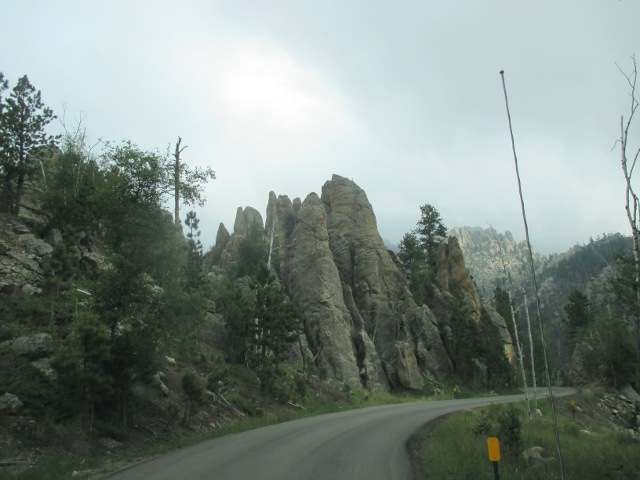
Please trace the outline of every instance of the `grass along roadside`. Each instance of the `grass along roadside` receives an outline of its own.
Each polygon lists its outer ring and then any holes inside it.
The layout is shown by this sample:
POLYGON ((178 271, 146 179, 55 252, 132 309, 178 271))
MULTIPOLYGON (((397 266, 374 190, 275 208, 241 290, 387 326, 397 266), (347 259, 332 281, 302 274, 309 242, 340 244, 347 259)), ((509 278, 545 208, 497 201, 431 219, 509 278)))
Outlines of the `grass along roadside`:
MULTIPOLYGON (((527 417, 524 403, 493 405, 474 410, 468 410, 451 416, 426 433, 421 450, 422 478, 433 479, 494 479, 492 463, 488 459, 486 438, 490 436, 499 436, 501 444, 502 459, 499 463, 500 479, 534 479, 547 480, 560 478, 553 425, 548 403, 545 399, 538 403, 543 415, 531 420, 527 417)), ((637 436, 614 424, 601 408, 604 391, 589 391, 572 396, 556 399, 560 437, 563 458, 565 479, 640 479, 640 443, 637 436), (571 407, 571 399, 577 406, 575 417, 571 407)))
MULTIPOLYGON (((427 388, 422 392, 368 392, 330 381, 316 383, 309 393, 298 405, 289 403, 279 404, 245 400, 251 396, 236 394, 235 399, 245 399, 242 409, 247 413, 243 416, 228 417, 226 422, 216 422, 218 427, 203 429, 204 424, 195 423, 191 428, 182 426, 159 436, 144 436, 148 429, 134 429, 128 431, 115 425, 101 425, 104 434, 112 429, 111 437, 118 440, 121 446, 113 450, 99 445, 99 433, 95 436, 93 441, 86 442, 87 433, 79 423, 48 424, 36 438, 25 434, 21 437, 3 439, 0 432, 0 442, 22 443, 22 454, 12 455, 17 458, 24 457, 21 464, 0 466, 0 479, 53 480, 62 478, 99 479, 112 472, 168 452, 221 436, 241 432, 305 417, 351 409, 406 402, 446 400, 453 397, 460 398, 475 396, 494 395, 498 393, 466 389, 462 391, 452 385, 442 387, 437 394, 427 395, 434 388, 427 388), (83 438, 85 441, 82 448, 77 448, 83 438)), ((142 426, 145 420, 138 418, 138 423, 142 426)), ((247 388, 239 390, 246 393, 247 388)))
MULTIPOLYGON (((354 390, 345 392, 340 401, 316 400, 311 396, 301 405, 290 404, 274 405, 255 416, 245 416, 212 431, 180 431, 166 434, 133 450, 113 450, 107 455, 94 455, 89 452, 85 455, 72 455, 61 450, 44 453, 26 465, 0 468, 0 478, 10 480, 55 480, 64 478, 85 479, 100 479, 116 471, 165 453, 192 445, 207 440, 230 434, 238 433, 301 418, 352 409, 370 407, 379 405, 428 400, 428 398, 411 393, 401 394, 393 394, 381 392, 371 393, 354 390)), ((77 433, 68 426, 60 426, 60 436, 72 436, 77 433)))

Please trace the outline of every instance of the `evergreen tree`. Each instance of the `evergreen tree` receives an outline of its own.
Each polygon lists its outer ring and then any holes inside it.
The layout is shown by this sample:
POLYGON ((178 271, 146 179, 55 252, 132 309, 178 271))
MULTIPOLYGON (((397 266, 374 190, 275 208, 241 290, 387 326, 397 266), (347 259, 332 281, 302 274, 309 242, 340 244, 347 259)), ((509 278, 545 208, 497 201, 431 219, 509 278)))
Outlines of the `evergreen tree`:
POLYGON ((577 336, 582 328, 592 323, 593 317, 591 304, 587 296, 578 290, 574 290, 570 295, 568 301, 564 308, 566 315, 566 322, 569 330, 568 335, 570 344, 575 344, 577 336))
MULTIPOLYGON (((498 286, 494 291, 494 307, 496 311, 505 321, 508 330, 513 340, 516 338, 513 323, 511 320, 511 307, 509 299, 509 295, 507 291, 498 286)), ((514 310, 515 317, 516 315, 515 321, 518 322, 518 317, 514 310)))
POLYGON ((411 292, 418 305, 425 304, 432 293, 432 284, 434 280, 437 261, 438 248, 446 236, 446 228, 436 208, 431 205, 427 204, 420 207, 421 217, 414 230, 404 235, 399 245, 398 257, 406 272, 411 292))
POLYGON ((501 388, 512 385, 514 372, 512 367, 505 353, 503 341, 497 326, 491 320, 488 314, 483 310, 480 321, 478 325, 478 336, 479 342, 478 353, 481 358, 483 358, 487 367, 487 386, 490 388, 501 388))
POLYGON ((273 273, 268 268, 264 262, 260 267, 252 287, 255 292, 255 308, 253 313, 254 321, 248 340, 249 363, 257 373, 261 381, 263 391, 268 392, 272 390, 273 382, 280 372, 280 366, 287 357, 293 343, 298 337, 301 314, 295 305, 288 297, 273 273))
POLYGON ((1 91, 8 87, 4 77, 0 75, 0 102, 2 106, 0 110, 0 174, 2 178, 2 206, 5 211, 18 215, 26 179, 37 171, 36 162, 42 164, 43 147, 54 146, 58 138, 47 134, 44 129, 55 117, 51 109, 43 105, 40 91, 36 90, 26 75, 20 78, 8 97, 3 100, 1 91))
POLYGON ((428 264, 426 252, 422 249, 416 234, 412 232, 404 235, 399 246, 398 256, 405 270, 411 291, 415 301, 419 305, 426 304, 432 292, 433 271, 428 264))
POLYGON ((47 186, 42 195, 42 206, 48 218, 48 226, 60 230, 66 242, 70 245, 75 243, 77 233, 83 232, 87 235, 98 233, 102 213, 98 201, 98 192, 103 188, 104 174, 97 162, 85 146, 83 137, 73 138, 68 133, 63 142, 62 152, 51 159, 46 170, 47 178, 47 186))
POLYGON ((249 289, 241 285, 234 279, 227 279, 221 283, 216 290, 216 303, 223 316, 228 336, 227 353, 228 360, 232 363, 239 364, 244 364, 247 360, 248 341, 253 332, 253 312, 254 308, 253 299, 249 289))
POLYGON ((640 386, 640 359, 633 336, 627 325, 623 321, 618 318, 613 317, 600 321, 597 329, 602 343, 598 346, 597 350, 600 350, 600 358, 604 365, 604 372, 606 381, 615 388, 619 388, 630 383, 636 387, 640 386))
POLYGON ((77 256, 69 254, 68 250, 64 242, 57 242, 54 246, 50 257, 44 268, 44 279, 43 288, 44 292, 49 293, 57 297, 66 292, 71 288, 74 280, 78 273, 78 267, 77 256))
POLYGON ((445 238, 447 231, 439 212, 435 207, 429 204, 420 205, 421 217, 417 224, 415 232, 419 239, 421 248, 426 254, 429 265, 434 269, 437 261, 437 255, 439 246, 445 238))
POLYGON ((186 372, 181 379, 181 386, 185 399, 185 403, 183 419, 183 423, 190 424, 192 416, 196 411, 204 402, 204 389, 201 383, 193 372, 186 372))
POLYGON ((469 315, 464 303, 464 299, 459 295, 454 295, 454 301, 452 307, 452 314, 449 320, 449 324, 454 342, 452 349, 449 353, 451 357, 455 373, 464 380, 468 381, 473 379, 473 360, 477 359, 479 352, 478 331, 476 324, 469 315))
POLYGON ((227 279, 218 290, 219 295, 217 301, 224 318, 228 334, 228 358, 235 363, 245 363, 257 373, 264 393, 272 393, 275 381, 279 374, 282 362, 286 359, 292 344, 297 338, 301 315, 299 311, 289 298, 276 276, 267 266, 268 245, 261 229, 254 224, 239 241, 236 262, 227 270, 227 279))
POLYGON ((234 264, 230 266, 229 275, 233 278, 250 277, 255 275, 258 271, 262 263, 266 263, 268 259, 268 244, 263 231, 258 225, 253 224, 249 227, 248 231, 241 240, 238 245, 238 251, 237 258, 234 264))
POLYGON ((187 239, 187 253, 186 280, 188 288, 197 288, 204 283, 203 262, 203 249, 202 244, 199 238, 201 233, 199 229, 199 220, 194 211, 189 211, 185 219, 185 224, 188 228, 187 239))
POLYGON ((82 415, 84 420, 89 419, 92 425, 96 414, 100 414, 108 405, 113 393, 113 378, 108 372, 108 364, 112 357, 110 336, 107 327, 90 313, 82 313, 62 348, 58 350, 52 364, 57 371, 58 381, 66 398, 64 405, 70 409, 74 403, 81 406, 82 415))

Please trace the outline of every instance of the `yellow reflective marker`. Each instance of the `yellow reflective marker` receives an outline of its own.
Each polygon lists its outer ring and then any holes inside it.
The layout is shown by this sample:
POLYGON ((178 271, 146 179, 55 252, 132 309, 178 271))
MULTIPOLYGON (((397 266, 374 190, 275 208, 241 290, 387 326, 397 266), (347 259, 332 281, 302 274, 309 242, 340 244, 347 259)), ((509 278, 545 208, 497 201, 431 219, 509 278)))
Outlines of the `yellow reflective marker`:
POLYGON ((487 440, 488 452, 489 460, 493 462, 498 462, 501 460, 499 439, 496 437, 488 437, 487 440))

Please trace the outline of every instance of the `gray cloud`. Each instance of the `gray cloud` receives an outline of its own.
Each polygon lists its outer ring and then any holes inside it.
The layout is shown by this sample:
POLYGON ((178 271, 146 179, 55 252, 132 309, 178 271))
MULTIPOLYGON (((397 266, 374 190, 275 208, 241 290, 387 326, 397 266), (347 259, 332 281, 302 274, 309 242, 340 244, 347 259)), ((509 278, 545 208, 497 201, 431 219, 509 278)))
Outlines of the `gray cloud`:
POLYGON ((404 1, 374 4, 362 1, 237 1, 231 2, 61 2, 54 5, 31 1, 3 2, 3 16, 10 19, 0 32, 1 69, 12 82, 25 72, 43 93, 44 101, 60 114, 65 102, 70 122, 83 112, 89 135, 112 140, 131 139, 146 148, 162 148, 181 135, 189 146, 185 160, 214 167, 219 178, 207 187, 208 205, 199 212, 206 244, 213 242, 219 221, 231 227, 237 206, 251 205, 263 211, 270 190, 293 197, 319 190, 333 172, 352 178, 366 191, 375 209, 382 237, 395 243, 416 224, 419 204, 434 203, 449 226, 490 224, 524 238, 499 72, 505 70, 534 248, 551 254, 597 234, 628 230, 624 213, 623 183, 614 146, 621 114, 628 110, 628 88, 615 63, 627 69, 640 41, 636 23, 640 15, 639 2, 542 1, 530 3, 499 0, 447 2, 404 1))

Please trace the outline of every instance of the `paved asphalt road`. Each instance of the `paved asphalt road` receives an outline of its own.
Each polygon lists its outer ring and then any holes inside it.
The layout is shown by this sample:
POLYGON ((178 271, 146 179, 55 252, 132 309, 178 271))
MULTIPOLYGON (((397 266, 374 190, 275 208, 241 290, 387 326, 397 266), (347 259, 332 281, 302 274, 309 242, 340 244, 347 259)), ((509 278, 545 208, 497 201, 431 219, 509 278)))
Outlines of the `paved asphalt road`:
MULTIPOLYGON (((389 405, 348 411, 311 417, 218 438, 170 453, 109 476, 109 480, 131 480, 135 479, 174 480, 182 479, 211 480, 408 480, 413 479, 413 471, 406 445, 409 438, 427 423, 443 415, 462 409, 523 399, 523 395, 389 405)), ((554 390, 557 396, 572 394, 574 389, 559 388, 554 390)), ((540 391, 539 397, 545 395, 546 391, 540 391)), ((455 451, 451 459, 455 462, 455 451)))

